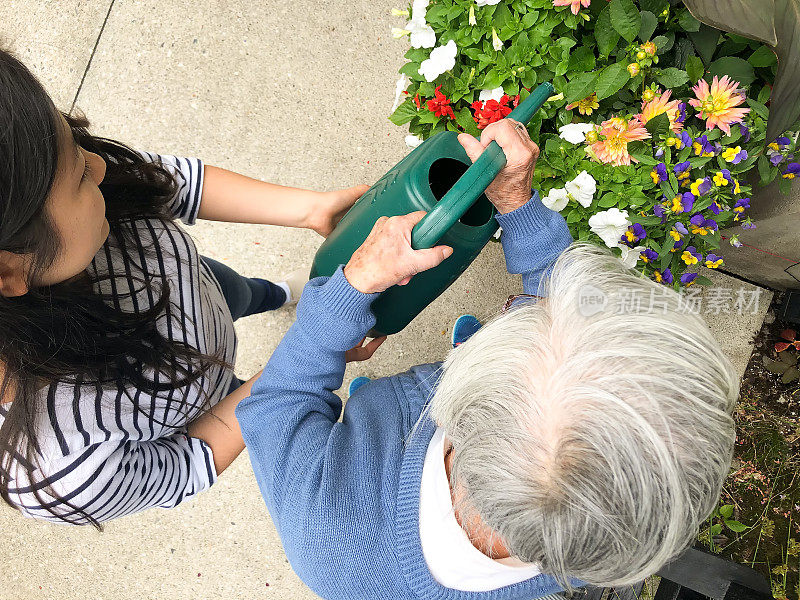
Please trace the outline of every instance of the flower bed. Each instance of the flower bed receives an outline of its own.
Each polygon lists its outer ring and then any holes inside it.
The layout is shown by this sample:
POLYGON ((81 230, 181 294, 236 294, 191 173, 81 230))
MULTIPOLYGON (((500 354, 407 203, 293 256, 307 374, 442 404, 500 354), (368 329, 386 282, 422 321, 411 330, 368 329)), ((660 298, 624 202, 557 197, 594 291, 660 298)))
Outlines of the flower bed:
POLYGON ((416 0, 408 11, 393 10, 396 16, 410 17, 404 27, 394 29, 395 38, 411 38, 391 120, 398 125, 409 125, 408 143, 412 146, 441 131, 463 131, 478 137, 487 125, 505 117, 540 82, 551 81, 557 90, 528 126, 542 150, 533 182, 547 206, 564 214, 574 237, 611 247, 627 265, 660 282, 675 287, 711 283, 701 273, 701 267, 716 268, 724 264, 724 254, 740 244, 736 235, 723 238, 720 231, 731 226, 756 227, 748 216, 754 185, 765 185, 780 176, 782 192, 787 192, 800 164, 793 162, 798 134, 775 132, 776 124, 797 123, 793 106, 770 117, 769 101, 776 72, 776 55, 762 42, 702 25, 682 3, 662 0, 488 0, 416 0))

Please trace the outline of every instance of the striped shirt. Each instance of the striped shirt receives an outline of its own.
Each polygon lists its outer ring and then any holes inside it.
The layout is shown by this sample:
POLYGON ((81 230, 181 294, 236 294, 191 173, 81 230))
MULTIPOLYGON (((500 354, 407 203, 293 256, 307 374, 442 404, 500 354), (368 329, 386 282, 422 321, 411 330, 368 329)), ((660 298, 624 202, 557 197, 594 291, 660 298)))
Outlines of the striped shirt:
MULTIPOLYGON (((43 489, 42 474, 48 476, 55 493, 101 522, 153 507, 170 508, 208 488, 217 479, 211 449, 204 441, 187 436, 187 425, 202 412, 205 391, 212 406, 226 395, 234 372, 215 365, 190 387, 158 393, 158 398, 129 386, 103 389, 95 383, 53 384, 40 389, 37 458, 41 465, 30 476, 27 472, 31 467, 20 455, 12 465, 10 496, 23 515, 62 523, 44 509, 47 505, 66 517, 77 513, 43 493, 44 506, 35 498, 33 485, 43 489), (185 394, 189 405, 178 406, 185 394), (142 410, 136 410, 131 397, 142 410)), ((178 224, 149 219, 135 221, 136 247, 126 247, 110 236, 87 269, 90 275, 111 275, 94 286, 100 291, 115 294, 114 304, 127 311, 151 308, 156 300, 137 281, 142 272, 134 266, 146 261, 150 273, 163 275, 170 286, 170 305, 157 319, 158 330, 168 339, 181 341, 209 355, 218 352, 230 365, 235 362, 236 342, 232 317, 215 277, 200 259, 194 242, 178 224), (146 249, 154 250, 152 259, 144 254, 146 249)), ((148 160, 161 163, 174 174, 180 189, 170 204, 174 217, 189 225, 194 224, 199 209, 203 183, 203 163, 197 159, 142 153, 148 160)), ((12 405, 0 403, 0 425, 12 405)), ((145 375, 157 382, 159 374, 151 369, 145 375)))

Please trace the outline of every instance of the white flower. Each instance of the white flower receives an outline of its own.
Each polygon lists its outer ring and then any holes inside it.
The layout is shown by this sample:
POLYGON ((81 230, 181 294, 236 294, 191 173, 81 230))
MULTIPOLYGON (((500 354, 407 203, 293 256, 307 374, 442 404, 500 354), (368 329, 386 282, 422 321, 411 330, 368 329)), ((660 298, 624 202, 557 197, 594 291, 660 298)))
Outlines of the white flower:
POLYGON ((400 28, 396 27, 392 27, 391 32, 393 38, 398 39, 402 38, 402 37, 410 34, 410 31, 400 28))
POLYGON ((410 43, 413 48, 431 48, 435 46, 436 38, 434 30, 427 24, 424 15, 420 18, 415 17, 406 24, 405 29, 410 32, 410 43))
POLYGON ((411 81, 406 74, 402 74, 396 83, 395 97, 393 105, 391 111, 394 112, 400 104, 403 93, 407 88, 411 81))
POLYGON ((599 212, 592 216, 589 220, 590 229, 600 237, 609 248, 619 247, 621 237, 631 224, 628 220, 628 212, 614 207, 608 210, 599 212))
POLYGON ((489 5, 490 6, 498 4, 500 0, 476 0, 476 5, 480 7, 481 6, 485 6, 489 5))
POLYGON ((415 18, 420 18, 421 20, 425 20, 426 12, 429 2, 429 0, 414 0, 412 7, 412 16, 415 18))
POLYGON ((410 134, 410 135, 405 136, 405 142, 407 146, 413 149, 420 145, 423 141, 422 139, 415 135, 410 134))
POLYGON ((594 178, 584 170, 576 177, 571 181, 565 184, 565 188, 568 193, 586 209, 591 205, 594 194, 596 190, 596 182, 594 178))
POLYGON ((568 202, 569 198, 567 191, 563 188, 558 188, 560 189, 552 188, 542 200, 543 205, 552 210, 558 212, 564 209, 568 202))
POLYGON ((486 89, 481 91, 479 95, 479 100, 483 102, 491 99, 495 100, 499 102, 504 94, 504 90, 502 86, 490 90, 486 89))
POLYGON ((454 40, 450 40, 446 45, 437 47, 431 52, 430 57, 422 62, 417 73, 425 77, 426 81, 432 82, 443 73, 452 69, 455 65, 455 58, 457 51, 457 47, 454 40))
POLYGON ((579 144, 584 142, 586 133, 594 129, 594 125, 587 123, 572 123, 559 127, 559 137, 573 144, 579 144))
POLYGON ((635 267, 639 259, 641 252, 645 250, 645 246, 636 246, 634 249, 624 245, 620 245, 619 247, 622 253, 620 259, 625 267, 630 269, 635 267))
POLYGON ((468 20, 469 25, 473 26, 477 25, 477 22, 475 14, 475 4, 471 5, 469 13, 468 20))
POLYGON ((492 31, 492 44, 495 51, 500 51, 503 47, 503 41, 499 37, 497 33, 495 28, 493 26, 492 31))
POLYGON ((407 10, 402 10, 394 8, 392 8, 391 11, 391 15, 396 17, 401 16, 409 16, 409 11, 407 10))

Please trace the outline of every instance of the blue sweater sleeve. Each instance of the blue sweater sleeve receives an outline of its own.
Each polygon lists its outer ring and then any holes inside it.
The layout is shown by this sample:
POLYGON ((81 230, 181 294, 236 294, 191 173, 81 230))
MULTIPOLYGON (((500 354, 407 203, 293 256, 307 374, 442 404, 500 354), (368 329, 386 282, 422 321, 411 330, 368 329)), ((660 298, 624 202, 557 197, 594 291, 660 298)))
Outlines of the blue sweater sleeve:
POLYGON ((270 511, 279 508, 286 490, 299 475, 306 475, 320 464, 329 437, 342 411, 342 402, 333 392, 342 385, 345 368, 345 351, 356 345, 376 323, 369 306, 378 294, 364 294, 349 285, 340 266, 333 276, 316 278, 307 284, 297 307, 297 319, 278 346, 258 379, 252 386, 251 395, 239 404, 235 411, 261 491, 270 511))
POLYGON ((503 230, 501 238, 508 272, 514 274, 521 274, 525 293, 537 295, 541 295, 540 284, 549 273, 555 260, 573 241, 567 225, 562 215, 545 207, 542 203, 538 193, 534 191, 531 199, 523 206, 506 214, 498 214, 496 218, 503 230))

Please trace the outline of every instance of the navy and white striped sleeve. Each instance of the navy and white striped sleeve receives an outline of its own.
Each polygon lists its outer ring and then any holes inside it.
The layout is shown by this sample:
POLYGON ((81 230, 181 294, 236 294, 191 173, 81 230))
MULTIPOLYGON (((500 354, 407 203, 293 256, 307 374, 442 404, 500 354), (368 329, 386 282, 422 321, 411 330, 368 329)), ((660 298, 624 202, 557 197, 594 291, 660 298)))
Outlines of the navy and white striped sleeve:
POLYGON ((150 441, 123 441, 118 444, 102 443, 82 448, 79 452, 48 463, 40 470, 33 471, 32 477, 18 478, 9 490, 10 497, 25 516, 60 523, 64 523, 45 510, 49 506, 58 514, 78 524, 88 523, 68 505, 79 509, 100 523, 155 507, 171 508, 207 489, 217 480, 211 447, 202 440, 180 433, 150 441), (33 492, 38 486, 44 499, 50 498, 43 483, 42 471, 50 481, 53 490, 70 505, 56 501, 42 503, 33 492))
POLYGON ((175 218, 181 220, 188 225, 193 225, 196 221, 200 206, 203 188, 204 172, 204 164, 199 158, 176 157, 171 155, 157 154, 144 151, 139 152, 146 160, 153 162, 160 162, 175 178, 178 185, 178 190, 171 202, 170 209, 175 218))

